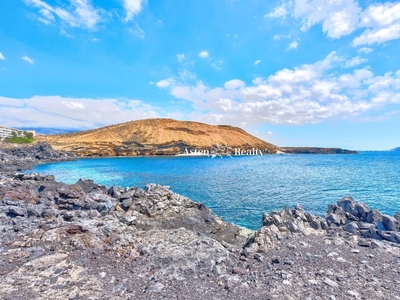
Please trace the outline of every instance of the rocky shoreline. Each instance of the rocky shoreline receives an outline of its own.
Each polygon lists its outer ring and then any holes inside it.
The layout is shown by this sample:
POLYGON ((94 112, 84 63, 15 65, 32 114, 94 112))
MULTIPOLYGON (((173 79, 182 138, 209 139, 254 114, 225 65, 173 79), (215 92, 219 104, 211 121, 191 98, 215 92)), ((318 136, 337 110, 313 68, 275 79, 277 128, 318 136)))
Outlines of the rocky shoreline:
POLYGON ((0 281, 0 299, 256 299, 400 299, 400 214, 388 216, 348 197, 328 206, 325 217, 310 215, 300 206, 263 214, 262 227, 253 234, 235 225, 225 222, 205 206, 173 192, 167 187, 149 183, 145 189, 101 186, 90 180, 81 180, 72 185, 56 182, 53 177, 36 174, 16 174, 17 171, 31 167, 36 163, 72 159, 71 155, 60 154, 44 143, 25 149, 0 149, 0 281))
POLYGON ((77 157, 68 152, 61 152, 55 151, 48 143, 35 143, 31 145, 20 145, 0 142, 0 176, 6 177, 12 177, 17 172, 32 169, 35 165, 48 162, 55 162, 71 160, 77 157))

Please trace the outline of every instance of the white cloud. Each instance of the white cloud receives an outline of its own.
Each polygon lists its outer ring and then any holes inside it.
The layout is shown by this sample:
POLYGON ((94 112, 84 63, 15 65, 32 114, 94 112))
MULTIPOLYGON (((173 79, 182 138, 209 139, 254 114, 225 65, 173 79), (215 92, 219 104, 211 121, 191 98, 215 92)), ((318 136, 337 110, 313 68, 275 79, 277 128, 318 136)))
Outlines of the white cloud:
POLYGON ((398 22, 400 19, 400 3, 387 2, 379 5, 378 4, 374 4, 367 7, 365 11, 361 15, 361 19, 360 26, 369 28, 390 26, 391 25, 398 22))
POLYGON ((66 98, 59 96, 36 96, 29 98, 12 98, 0 97, 0 105, 2 112, 0 115, 0 124, 7 126, 14 127, 24 126, 25 127, 49 127, 60 128, 83 129, 89 129, 138 119, 159 117, 157 110, 159 109, 146 104, 139 100, 115 99, 66 98), (24 116, 23 121, 20 115, 24 116))
POLYGON ((25 55, 21 57, 21 59, 27 62, 32 65, 34 64, 34 60, 26 55, 25 55))
POLYGON ((54 22, 55 20, 55 18, 52 13, 49 9, 40 9, 39 12, 39 14, 43 17, 39 17, 38 20, 43 23, 47 25, 48 25, 54 22))
POLYGON ((144 0, 123 0, 123 4, 126 11, 126 16, 125 21, 127 21, 131 20, 138 14, 139 14, 142 9, 143 5, 144 4, 148 1, 144 0))
POLYGON ((281 6, 282 7, 277 7, 274 11, 267 15, 269 17, 273 18, 277 18, 285 16, 288 14, 287 10, 285 8, 281 6))
POLYGON ((255 67, 256 66, 262 61, 260 60, 256 60, 254 63, 255 67))
MULTIPOLYGON (((281 6, 276 8, 265 16, 276 18, 284 18, 289 14, 296 19, 300 19, 302 25, 301 28, 304 32, 316 24, 322 24, 322 30, 331 38, 339 38, 352 33, 357 29, 364 29, 360 36, 356 37, 353 42, 354 46, 377 43, 382 43, 391 40, 400 38, 400 3, 387 2, 382 4, 369 4, 363 11, 357 0, 292 0, 285 0, 281 6)), ((279 35, 274 36, 279 39, 279 35)))
POLYGON ((353 43, 355 46, 367 44, 369 45, 375 43, 382 43, 391 40, 400 38, 400 3, 394 3, 388 2, 383 4, 374 4, 367 7, 365 11, 361 13, 360 18, 361 18, 360 27, 367 28, 360 36, 354 39, 353 43))
POLYGON ((71 0, 71 2, 75 7, 75 15, 77 19, 84 26, 88 28, 94 28, 96 25, 100 20, 101 19, 98 11, 92 7, 89 0, 71 0))
POLYGON ((244 85, 246 84, 242 81, 237 79, 235 79, 225 82, 224 87, 229 90, 232 90, 246 86, 244 85))
POLYGON ((176 55, 178 62, 181 62, 185 60, 185 54, 181 53, 183 54, 178 54, 176 55))
POLYGON ((291 2, 286 2, 288 3, 283 3, 281 6, 275 7, 275 9, 271 12, 265 15, 264 18, 278 18, 285 17, 288 13, 287 7, 289 6, 289 7, 291 6, 291 2))
POLYGON ((145 32, 140 28, 138 24, 135 24, 135 26, 130 28, 129 30, 128 28, 128 31, 135 35, 137 37, 141 39, 144 39, 145 35, 145 32))
POLYGON ((362 47, 364 48, 360 48, 358 51, 359 54, 368 54, 374 51, 373 50, 373 49, 366 47, 362 47))
POLYGON ((67 6, 59 7, 61 6, 52 6, 41 0, 24 0, 25 3, 31 6, 33 6, 39 9, 38 14, 39 12, 38 20, 43 23, 47 25, 52 24, 56 22, 56 16, 64 24, 71 27, 78 27, 90 29, 94 29, 98 23, 102 20, 101 14, 104 12, 100 9, 97 9, 92 6, 90 0, 69 0, 70 4, 67 8, 67 6))
POLYGON ((174 80, 171 78, 167 78, 169 79, 165 79, 160 81, 156 83, 157 87, 162 88, 166 88, 170 86, 174 83, 174 80))
POLYGON ((385 28, 370 30, 369 29, 363 32, 359 37, 355 38, 353 42, 354 46, 357 46, 367 44, 369 45, 375 43, 382 43, 390 40, 397 39, 400 37, 400 24, 396 24, 389 27, 385 28))
POLYGON ((302 30, 307 30, 315 24, 322 23, 322 28, 329 38, 340 38, 341 36, 349 34, 354 31, 357 27, 361 10, 357 2, 352 0, 338 0, 334 1, 324 0, 294 0, 294 10, 293 12, 295 17, 301 19, 302 25, 302 30))
POLYGON ((355 57, 350 60, 346 61, 345 66, 345 68, 349 68, 352 67, 368 62, 368 59, 362 58, 358 56, 355 57))
POLYGON ((294 41, 288 45, 288 50, 292 49, 296 49, 297 48, 299 44, 298 41, 294 41))
POLYGON ((0 60, 6 60, 6 59, 2 53, 0 51, 0 60))
POLYGON ((84 105, 82 103, 78 102, 74 102, 70 101, 72 102, 70 102, 64 101, 60 103, 68 108, 73 109, 84 109, 84 105))
POLYGON ((339 75, 336 71, 345 60, 333 52, 324 59, 311 64, 307 64, 291 69, 282 69, 267 78, 257 78, 249 86, 237 78, 226 82, 223 87, 210 88, 200 81, 193 85, 190 85, 176 81, 168 85, 167 89, 174 97, 185 100, 192 104, 194 111, 190 116, 194 120, 217 124, 233 124, 244 123, 251 125, 266 123, 279 124, 292 124, 297 125, 309 123, 317 123, 330 119, 362 118, 371 113, 375 113, 385 105, 400 104, 400 70, 395 73, 388 73, 382 76, 377 76, 367 69, 361 69, 339 75))
POLYGON ((202 51, 199 53, 199 57, 201 58, 205 58, 209 57, 209 53, 206 51, 202 51))

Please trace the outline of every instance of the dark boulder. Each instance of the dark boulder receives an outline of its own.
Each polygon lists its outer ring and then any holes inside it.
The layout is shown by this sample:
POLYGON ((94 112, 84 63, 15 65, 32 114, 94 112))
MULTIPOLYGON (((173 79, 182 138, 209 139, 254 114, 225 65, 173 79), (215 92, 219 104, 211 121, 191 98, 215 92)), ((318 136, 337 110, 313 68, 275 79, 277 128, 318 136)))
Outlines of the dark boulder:
POLYGON ((354 208, 355 208, 356 204, 356 203, 350 195, 349 197, 345 197, 340 200, 337 202, 337 206, 341 207, 345 212, 351 213, 354 208))
POLYGON ((382 221, 382 214, 377 210, 371 210, 373 211, 369 211, 366 216, 366 220, 368 223, 372 223, 377 224, 377 223, 382 221))
POLYGON ((383 223, 388 230, 393 231, 397 231, 399 228, 399 224, 400 222, 396 219, 395 218, 388 215, 383 214, 382 217, 383 223))

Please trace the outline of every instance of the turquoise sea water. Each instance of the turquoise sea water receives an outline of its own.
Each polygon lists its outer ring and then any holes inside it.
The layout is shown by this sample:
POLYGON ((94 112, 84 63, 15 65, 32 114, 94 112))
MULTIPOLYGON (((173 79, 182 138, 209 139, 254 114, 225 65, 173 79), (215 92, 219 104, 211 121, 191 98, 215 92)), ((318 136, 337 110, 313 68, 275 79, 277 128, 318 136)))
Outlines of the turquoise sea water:
POLYGON ((76 161, 39 165, 32 171, 55 175, 56 180, 74 184, 79 178, 89 178, 100 184, 122 186, 138 186, 142 188, 148 183, 155 183, 171 186, 172 190, 194 200, 202 202, 227 221, 256 230, 261 224, 262 212, 276 210, 299 203, 314 214, 323 215, 328 204, 335 202, 344 196, 351 195, 358 201, 364 201, 372 208, 376 208, 386 213, 393 214, 400 210, 400 152, 361 152, 356 155, 268 155, 257 157, 210 158, 206 157, 155 157, 80 159, 76 161))

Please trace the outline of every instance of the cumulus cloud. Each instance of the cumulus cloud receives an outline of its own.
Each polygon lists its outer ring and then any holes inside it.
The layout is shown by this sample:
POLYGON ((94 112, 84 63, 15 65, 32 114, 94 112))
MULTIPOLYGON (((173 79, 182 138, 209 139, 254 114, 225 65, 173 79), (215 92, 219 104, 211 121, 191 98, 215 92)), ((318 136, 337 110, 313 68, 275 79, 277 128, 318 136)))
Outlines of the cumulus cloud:
POLYGON ((391 40, 400 38, 400 3, 394 3, 388 2, 380 5, 376 4, 370 5, 360 16, 361 20, 360 27, 367 28, 359 37, 355 38, 353 42, 355 46, 366 44, 381 43, 391 40))
POLYGON ((340 68, 345 59, 332 52, 324 59, 311 64, 307 64, 291 69, 285 68, 266 78, 257 78, 249 85, 238 79, 229 80, 221 87, 210 88, 201 81, 192 84, 176 81, 166 87, 170 94, 177 98, 186 100, 193 106, 194 111, 191 115, 192 119, 215 124, 242 124, 255 125, 264 123, 281 124, 296 124, 317 123, 330 119, 341 119, 362 117, 387 105, 400 104, 400 70, 395 73, 388 73, 382 76, 377 76, 367 69, 361 69, 342 74, 337 74, 335 69, 340 68))
POLYGON ((201 58, 205 58, 209 57, 209 53, 206 51, 202 51, 199 53, 199 57, 201 58))
POLYGON ((33 96, 35 97, 21 99, 15 98, 0 97, 0 105, 2 112, 0 115, 0 124, 12 127, 47 127, 77 129, 89 129, 138 119, 159 117, 156 108, 146 104, 139 100, 113 99, 68 98, 57 96, 33 96), (22 114, 25 118, 20 118, 22 114))
POLYGON ((6 59, 2 53, 0 51, 0 60, 6 60, 6 59))
POLYGON ((254 63, 255 67, 256 66, 262 61, 260 60, 256 60, 254 63))
POLYGON ((28 56, 26 55, 25 55, 21 57, 21 59, 27 62, 32 65, 34 64, 34 60, 28 56))
POLYGON ((53 24, 58 20, 59 20, 64 24, 70 27, 79 27, 89 29, 95 28, 98 23, 102 20, 101 16, 103 12, 101 9, 97 9, 93 7, 90 0, 69 0, 70 4, 69 6, 53 6, 41 0, 23 0, 26 4, 38 8, 38 20, 46 25, 53 24))
POLYGON ((345 66, 343 67, 348 68, 352 67, 368 62, 368 59, 362 58, 358 56, 355 57, 350 60, 346 61, 345 66))
POLYGON ((126 15, 125 20, 126 21, 132 20, 137 14, 139 14, 142 9, 143 5, 144 4, 148 1, 144 0, 123 0, 123 5, 126 11, 126 15))
POLYGON ((339 0, 335 1, 323 0, 294 0, 294 10, 293 12, 295 17, 301 19, 302 25, 301 29, 304 31, 307 30, 315 24, 322 23, 322 30, 331 38, 340 38, 341 36, 349 34, 356 29, 359 21, 359 15, 361 9, 356 1, 350 0, 339 0))
POLYGON ((338 0, 334 1, 328 0, 285 0, 281 6, 277 7, 265 16, 276 18, 285 18, 290 15, 301 22, 301 30, 305 31, 317 24, 322 24, 322 30, 328 37, 336 39, 352 33, 357 29, 364 29, 360 36, 356 37, 353 41, 354 46, 378 43, 382 43, 391 40, 400 38, 400 3, 387 2, 380 4, 370 4, 363 10, 360 6, 358 0, 338 0))

